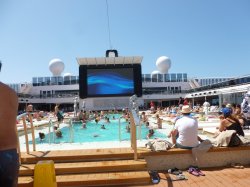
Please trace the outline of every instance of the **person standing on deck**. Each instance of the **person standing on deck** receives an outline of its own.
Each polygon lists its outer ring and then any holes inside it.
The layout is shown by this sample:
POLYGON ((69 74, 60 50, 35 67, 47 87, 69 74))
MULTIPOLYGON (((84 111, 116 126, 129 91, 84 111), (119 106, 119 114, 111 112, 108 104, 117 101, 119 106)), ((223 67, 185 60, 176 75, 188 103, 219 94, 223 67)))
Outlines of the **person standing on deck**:
MULTIPOLYGON (((1 102, 0 109, 0 140, 1 138, 0 145, 0 186, 7 187, 12 187, 17 186, 18 173, 19 169, 19 163, 17 149, 17 143, 16 122, 16 118, 18 111, 18 99, 17 95, 14 90, 13 90, 2 82, 0 82, 0 104, 1 102)), ((0 72, 1 70, 2 64, 0 61, 0 72)))

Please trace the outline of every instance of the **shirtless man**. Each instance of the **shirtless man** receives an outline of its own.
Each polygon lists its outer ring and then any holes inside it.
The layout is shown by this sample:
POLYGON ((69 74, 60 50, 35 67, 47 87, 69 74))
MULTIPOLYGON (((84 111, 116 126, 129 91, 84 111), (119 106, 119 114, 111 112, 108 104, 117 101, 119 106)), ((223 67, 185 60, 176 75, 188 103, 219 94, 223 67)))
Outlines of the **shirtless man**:
POLYGON ((157 122, 156 122, 158 126, 158 129, 162 129, 162 121, 158 114, 156 116, 157 122))
MULTIPOLYGON (((0 104, 1 102, 0 109, 0 135, 1 139, 0 144, 0 186, 8 187, 12 187, 17 186, 17 182, 19 166, 18 156, 17 149, 17 144, 16 123, 16 119, 18 108, 18 98, 16 93, 9 87, 1 82, 0 83, 0 104)), ((2 64, 0 61, 0 72, 2 64)))

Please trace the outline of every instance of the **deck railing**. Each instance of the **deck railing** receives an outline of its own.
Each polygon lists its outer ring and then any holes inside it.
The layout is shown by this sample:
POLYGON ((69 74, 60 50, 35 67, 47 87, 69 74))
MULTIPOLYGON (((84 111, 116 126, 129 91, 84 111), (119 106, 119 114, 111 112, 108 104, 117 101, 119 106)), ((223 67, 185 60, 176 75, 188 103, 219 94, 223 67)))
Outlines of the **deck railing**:
POLYGON ((137 145, 136 130, 136 126, 134 116, 132 110, 130 113, 130 124, 131 128, 130 132, 131 138, 131 148, 133 149, 134 153, 134 160, 137 160, 138 159, 137 152, 137 145))
MULTIPOLYGON (((29 146, 28 133, 26 120, 28 117, 30 124, 30 126, 32 137, 33 151, 36 151, 36 147, 35 138, 34 129, 32 113, 24 113, 18 116, 17 117, 18 122, 20 120, 24 121, 23 122, 24 132, 26 147, 26 152, 29 154, 30 153, 29 146)), ((16 128, 16 132, 18 139, 18 145, 17 149, 19 154, 19 160, 21 163, 21 152, 19 139, 17 125, 16 128)))

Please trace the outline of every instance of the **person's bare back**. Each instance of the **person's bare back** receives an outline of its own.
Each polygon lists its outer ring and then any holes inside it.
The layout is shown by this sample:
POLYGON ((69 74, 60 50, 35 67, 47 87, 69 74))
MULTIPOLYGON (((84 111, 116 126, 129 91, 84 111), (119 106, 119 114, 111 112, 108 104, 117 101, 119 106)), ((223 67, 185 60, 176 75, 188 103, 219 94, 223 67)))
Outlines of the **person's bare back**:
MULTIPOLYGON (((0 82, 0 101, 1 105, 0 106, 0 139, 1 137, 0 146, 0 186, 16 187, 18 182, 19 162, 19 157, 17 151, 17 140, 16 123, 16 119, 18 107, 18 99, 17 95, 14 90, 13 90, 8 86, 0 82)), ((2 64, 0 60, 0 72, 1 70, 2 64)))
POLYGON ((17 95, 14 90, 13 90, 9 87, 1 82, 0 83, 0 104, 1 102, 0 109, 0 135, 1 139, 0 144, 0 150, 16 149, 17 147, 17 143, 16 124, 16 119, 18 107, 18 99, 17 95))

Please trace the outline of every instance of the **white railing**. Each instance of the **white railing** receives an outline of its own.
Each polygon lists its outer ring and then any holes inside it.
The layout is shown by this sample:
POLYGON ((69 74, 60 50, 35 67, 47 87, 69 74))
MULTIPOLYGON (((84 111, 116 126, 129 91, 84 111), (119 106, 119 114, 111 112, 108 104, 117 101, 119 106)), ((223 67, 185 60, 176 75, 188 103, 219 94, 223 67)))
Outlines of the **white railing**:
MULTIPOLYGON (((23 123, 25 139, 26 147, 26 151, 29 155, 30 152, 29 147, 29 145, 28 135, 27 126, 26 120, 27 116, 30 122, 30 125, 32 136, 33 151, 36 151, 36 149, 35 136, 34 131, 33 120, 32 113, 24 113, 22 114, 18 116, 17 115, 17 119, 18 121, 22 119, 23 123)), ((21 164, 21 152, 19 139, 17 125, 16 127, 16 132, 18 139, 18 146, 17 150, 18 148, 19 157, 19 161, 21 164)))
POLYGON ((72 143, 73 143, 74 137, 74 132, 73 128, 74 124, 73 125, 73 120, 74 119, 70 118, 69 123, 69 142, 72 143))

